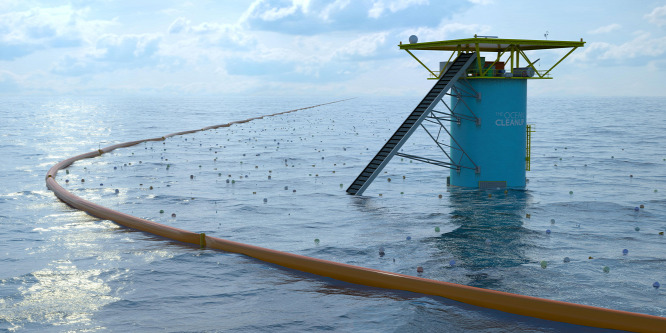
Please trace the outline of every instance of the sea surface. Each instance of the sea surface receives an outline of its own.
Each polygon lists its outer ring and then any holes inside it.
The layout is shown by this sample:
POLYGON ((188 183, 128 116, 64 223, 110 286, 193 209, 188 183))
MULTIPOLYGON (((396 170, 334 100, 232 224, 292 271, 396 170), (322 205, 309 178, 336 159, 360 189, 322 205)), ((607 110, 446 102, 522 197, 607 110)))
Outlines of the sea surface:
MULTIPOLYGON (((666 98, 528 98, 527 122, 534 125, 527 190, 469 190, 446 187, 447 169, 395 157, 361 197, 345 195, 346 188, 418 103, 421 96, 410 98, 359 98, 282 115, 119 149, 96 158, 80 161, 59 172, 57 181, 78 196, 122 212, 184 229, 231 240, 324 259, 460 284, 666 317, 666 287, 653 288, 654 282, 666 283, 666 227, 666 98)), ((436 332, 598 332, 602 330, 513 315, 427 295, 355 285, 279 267, 241 255, 197 248, 129 229, 85 214, 62 203, 44 186, 47 169, 63 159, 118 143, 148 138, 329 102, 336 98, 271 97, 76 97, 4 96, 0 108, 0 331, 79 332, 218 332, 436 332)), ((407 153, 433 147, 431 140, 420 132, 403 147, 407 153)))

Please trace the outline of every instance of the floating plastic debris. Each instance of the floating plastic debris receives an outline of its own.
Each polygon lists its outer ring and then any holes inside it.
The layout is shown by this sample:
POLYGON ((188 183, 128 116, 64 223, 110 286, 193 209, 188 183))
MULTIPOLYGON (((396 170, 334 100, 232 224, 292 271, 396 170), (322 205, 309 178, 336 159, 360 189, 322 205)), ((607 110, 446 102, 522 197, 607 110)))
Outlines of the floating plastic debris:
POLYGON ((440 200, 442 198, 442 194, 439 194, 438 197, 440 200))
POLYGON ((569 191, 569 194, 572 195, 573 195, 573 191, 569 191))
POLYGON ((655 281, 652 286, 656 289, 659 289, 660 287, 660 283, 657 281, 655 281))
POLYGON ((604 266, 603 268, 603 272, 605 273, 609 273, 610 272, 610 268, 608 266, 604 266))
POLYGON ((564 257, 563 262, 565 263, 569 263, 570 262, 570 258, 568 257, 564 257))
POLYGON ((159 213, 162 214, 164 213, 164 210, 160 210, 159 213))
POLYGON ((526 214, 526 218, 529 218, 527 219, 531 218, 531 216, 528 212, 528 214, 526 214))
POLYGON ((551 219, 550 222, 551 224, 555 224, 555 219, 551 219))
POLYGON ((436 226, 438 227, 435 227, 435 232, 440 232, 440 227, 436 226))
POLYGON ((103 186, 103 183, 100 183, 100 186, 103 186))
POLYGON ((173 212, 171 215, 172 218, 175 218, 176 216, 175 212, 174 214, 173 212))
POLYGON ((408 241, 412 239, 411 236, 407 236, 406 239, 407 241, 408 239, 408 241))
POLYGON ((385 255, 385 251, 384 247, 380 247, 379 250, 379 256, 382 257, 385 255))
POLYGON ((317 237, 314 241, 314 243, 318 245, 320 242, 320 241, 317 237))
POLYGON ((416 269, 418 273, 423 273, 424 270, 423 267, 419 266, 417 266, 417 269, 416 269))
POLYGON ((84 183, 85 181, 85 179, 81 179, 81 182, 84 183))
POLYGON ((642 203, 639 207, 640 209, 644 209, 644 205, 642 203))
POLYGON ((550 228, 549 230, 548 228, 546 231, 546 234, 550 234, 551 232, 550 228))
POLYGON ((119 194, 119 190, 117 189, 115 189, 115 194, 119 194))
POLYGON ((190 179, 194 179, 194 175, 190 175, 190 179))
POLYGON ((544 260, 540 262, 540 265, 542 269, 548 268, 547 267, 547 261, 544 260))
POLYGON ((68 183, 69 183, 69 179, 66 179, 65 182, 68 183))
POLYGON ((640 231, 640 226, 639 228, 638 226, 634 228, 636 232, 637 231, 640 231))
POLYGON ((267 201, 267 198, 263 198, 263 202, 266 203, 267 203, 268 199, 267 201))
POLYGON ((449 261, 449 265, 452 267, 454 267, 456 265, 456 261, 452 259, 452 260, 449 261))
POLYGON ((639 207, 634 207, 634 211, 639 211, 639 207))
POLYGON ((629 249, 623 249, 622 251, 623 255, 627 255, 629 251, 627 250, 629 249))

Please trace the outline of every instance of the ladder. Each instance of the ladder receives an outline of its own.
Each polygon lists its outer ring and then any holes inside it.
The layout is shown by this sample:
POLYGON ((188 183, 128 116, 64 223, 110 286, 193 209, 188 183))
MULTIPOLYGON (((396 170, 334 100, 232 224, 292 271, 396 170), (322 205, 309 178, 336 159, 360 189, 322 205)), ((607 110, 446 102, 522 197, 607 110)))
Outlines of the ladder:
POLYGON ((458 79, 465 74, 467 69, 476 59, 476 53, 461 53, 440 77, 428 94, 423 99, 376 155, 348 188, 346 192, 352 195, 361 195, 365 190, 380 173, 381 171, 423 121, 432 111, 437 104, 453 86, 458 79))

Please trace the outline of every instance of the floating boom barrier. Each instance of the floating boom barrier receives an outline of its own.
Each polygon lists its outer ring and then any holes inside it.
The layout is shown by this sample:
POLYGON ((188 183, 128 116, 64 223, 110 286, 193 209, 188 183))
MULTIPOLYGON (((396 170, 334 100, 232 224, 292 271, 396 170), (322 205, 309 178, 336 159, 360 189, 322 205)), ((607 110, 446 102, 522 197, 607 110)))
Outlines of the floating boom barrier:
POLYGON ((442 297, 464 303, 514 314, 585 326, 641 332, 664 332, 666 325, 666 318, 657 316, 584 305, 480 288, 378 270, 299 255, 227 240, 168 226, 113 210, 83 199, 69 192, 56 182, 57 172, 80 160, 97 157, 119 148, 124 148, 151 141, 162 141, 170 137, 225 127, 267 117, 280 115, 343 101, 341 100, 308 107, 192 130, 174 133, 161 137, 120 143, 66 159, 50 168, 46 176, 46 185, 60 200, 72 207, 83 211, 98 218, 112 221, 120 225, 166 238, 206 248, 241 254, 270 263, 296 270, 351 283, 381 288, 406 291, 442 297))

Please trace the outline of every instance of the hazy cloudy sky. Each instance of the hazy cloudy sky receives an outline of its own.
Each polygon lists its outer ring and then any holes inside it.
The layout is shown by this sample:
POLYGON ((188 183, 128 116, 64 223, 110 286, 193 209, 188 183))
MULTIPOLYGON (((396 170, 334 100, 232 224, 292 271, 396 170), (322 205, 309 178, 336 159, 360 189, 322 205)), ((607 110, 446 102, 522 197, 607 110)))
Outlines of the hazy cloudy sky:
MULTIPOLYGON (((200 94, 331 95, 342 96, 423 94, 433 82, 425 80, 427 72, 396 45, 414 33, 422 41, 468 38, 474 35, 495 35, 504 38, 543 39, 546 32, 551 40, 586 40, 586 46, 564 61, 553 73, 555 80, 530 81, 530 95, 573 95, 666 96, 666 1, 609 1, 391 0, 306 0, 206 1, 138 0, 130 1, 96 0, 57 1, 0 0, 0 94, 200 94)), ((550 51, 535 56, 541 66, 552 65, 558 53, 550 51)), ((428 64, 437 69, 439 57, 449 57, 440 52, 421 52, 428 64)))

